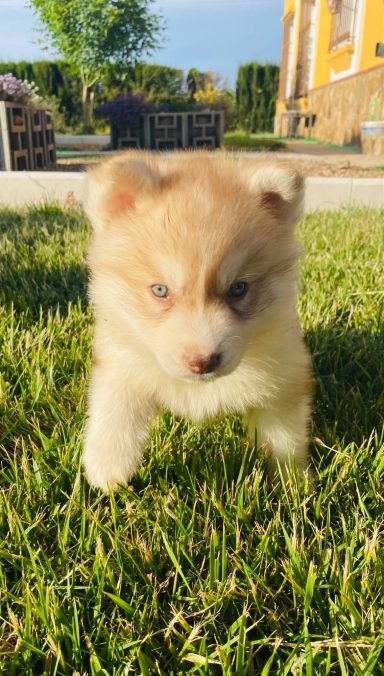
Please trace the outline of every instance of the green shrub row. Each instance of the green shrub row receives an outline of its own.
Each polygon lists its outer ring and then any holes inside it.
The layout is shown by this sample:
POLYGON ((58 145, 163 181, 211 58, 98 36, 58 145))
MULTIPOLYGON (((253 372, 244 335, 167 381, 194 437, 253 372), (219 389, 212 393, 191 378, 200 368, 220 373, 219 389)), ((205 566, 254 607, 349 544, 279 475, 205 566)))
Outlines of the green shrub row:
MULTIPOLYGON (((191 68, 186 77, 181 69, 154 64, 137 63, 134 67, 127 66, 126 73, 118 74, 112 70, 98 83, 94 86, 91 97, 94 108, 106 102, 131 92, 140 94, 153 103, 166 105, 169 111, 180 111, 206 107, 225 110, 226 131, 238 127, 248 132, 273 130, 273 123, 278 84, 279 70, 278 66, 267 64, 248 63, 239 67, 236 88, 236 97, 232 91, 219 83, 216 75, 211 73, 201 73, 195 68, 191 68)), ((62 132, 81 131, 82 118, 81 83, 79 75, 73 71, 67 63, 60 61, 40 61, 0 62, 0 74, 11 72, 18 78, 35 83, 39 89, 38 93, 45 101, 49 102, 54 111, 56 130, 62 132)), ((102 121, 95 121, 95 130, 106 124, 102 121)))

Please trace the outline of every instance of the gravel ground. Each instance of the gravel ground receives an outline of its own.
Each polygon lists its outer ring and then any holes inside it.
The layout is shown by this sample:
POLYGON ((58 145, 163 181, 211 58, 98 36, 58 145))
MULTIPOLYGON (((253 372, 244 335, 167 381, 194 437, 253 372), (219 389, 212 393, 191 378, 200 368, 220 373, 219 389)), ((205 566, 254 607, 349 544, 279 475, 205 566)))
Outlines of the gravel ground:
POLYGON ((302 175, 307 176, 342 177, 359 177, 363 178, 372 177, 384 178, 384 166, 379 165, 376 167, 364 167, 353 164, 353 160, 349 161, 343 161, 336 163, 331 163, 323 160, 317 159, 310 160, 298 158, 289 161, 289 164, 294 166, 302 175))
MULTIPOLYGON (((291 153, 288 160, 285 158, 283 153, 276 154, 271 152, 267 157, 275 158, 296 168, 303 176, 346 177, 359 177, 363 178, 372 177, 384 178, 384 157, 377 157, 377 165, 373 166, 375 161, 372 157, 372 166, 361 166, 353 156, 349 159, 342 159, 336 156, 329 159, 322 157, 318 157, 311 159, 298 156, 293 158, 291 153)), ((56 164, 49 170, 60 171, 85 171, 98 161, 93 158, 88 160, 83 157, 78 158, 59 158, 56 164)), ((361 158, 357 154, 356 158, 361 158)))

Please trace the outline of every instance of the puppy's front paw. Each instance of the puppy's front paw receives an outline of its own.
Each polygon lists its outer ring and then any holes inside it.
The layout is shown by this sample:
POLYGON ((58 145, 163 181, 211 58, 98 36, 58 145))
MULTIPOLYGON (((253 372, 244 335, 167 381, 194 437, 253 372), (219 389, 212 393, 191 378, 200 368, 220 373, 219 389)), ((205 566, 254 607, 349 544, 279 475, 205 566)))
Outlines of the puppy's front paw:
POLYGON ((85 456, 84 455, 83 462, 87 479, 92 487, 100 489, 107 494, 110 490, 114 491, 121 485, 125 485, 129 479, 129 475, 120 468, 116 468, 115 466, 108 466, 107 463, 96 463, 85 456))
POLYGON ((134 475, 139 463, 134 463, 128 454, 118 456, 108 453, 107 448, 103 453, 93 445, 88 442, 86 442, 83 458, 83 464, 88 481, 93 487, 98 488, 107 493, 111 490, 115 490, 122 485, 126 485, 130 478, 134 475))

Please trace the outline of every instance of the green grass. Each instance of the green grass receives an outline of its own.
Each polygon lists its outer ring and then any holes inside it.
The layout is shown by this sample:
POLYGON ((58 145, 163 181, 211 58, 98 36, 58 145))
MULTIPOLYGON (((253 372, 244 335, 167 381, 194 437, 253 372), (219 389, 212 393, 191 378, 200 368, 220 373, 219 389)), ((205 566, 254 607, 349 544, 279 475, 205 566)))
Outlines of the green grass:
POLYGON ((131 485, 108 498, 88 488, 79 468, 87 375, 89 371, 92 317, 86 301, 84 259, 88 230, 81 214, 49 206, 24 211, 0 211, 0 337, 1 360, 0 401, 2 424, 0 438, 0 674, 262 674, 357 674, 362 676, 384 674, 384 497, 383 381, 384 371, 383 326, 383 211, 353 210, 309 215, 299 228, 308 254, 303 262, 303 290, 300 307, 305 336, 313 354, 317 385, 314 400, 312 453, 317 475, 316 486, 298 484, 293 476, 285 487, 279 480, 272 488, 265 483, 263 458, 248 446, 239 420, 231 418, 200 428, 166 414, 154 428, 145 464, 131 485))
POLYGON ((225 150, 239 150, 262 151, 272 151, 283 150, 287 147, 285 143, 271 134, 262 135, 258 134, 249 134, 239 131, 227 132, 224 136, 223 146, 225 150))
POLYGON ((70 148, 66 149, 57 149, 56 151, 59 159, 68 158, 66 159, 78 158, 90 160, 90 159, 94 160, 98 160, 102 158, 104 153, 105 156, 105 151, 99 151, 101 152, 93 151, 84 151, 77 149, 76 150, 70 148))
POLYGON ((310 144, 328 148, 335 148, 344 150, 346 152, 350 151, 351 152, 361 152, 361 147, 358 145, 346 144, 348 145, 341 145, 333 143, 321 141, 316 139, 301 137, 284 137, 296 142, 296 141, 305 144, 310 144))

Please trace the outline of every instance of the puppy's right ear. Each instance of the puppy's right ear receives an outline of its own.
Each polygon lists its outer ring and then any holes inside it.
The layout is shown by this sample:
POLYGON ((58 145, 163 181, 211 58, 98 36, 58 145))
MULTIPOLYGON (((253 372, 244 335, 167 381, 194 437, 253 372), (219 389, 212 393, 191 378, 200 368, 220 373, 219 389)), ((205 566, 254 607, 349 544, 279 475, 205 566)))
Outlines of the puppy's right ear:
POLYGON ((293 225, 298 221, 301 216, 304 196, 304 182, 302 177, 295 171, 291 168, 270 162, 264 165, 258 164, 258 168, 251 174, 250 181, 251 191, 259 196, 259 207, 279 221, 288 225, 293 225))
POLYGON ((135 209, 137 201, 144 193, 160 187, 162 182, 162 177, 147 157, 119 157, 102 164, 89 172, 87 176, 86 191, 84 202, 84 208, 96 231, 103 229, 127 212, 135 209))

